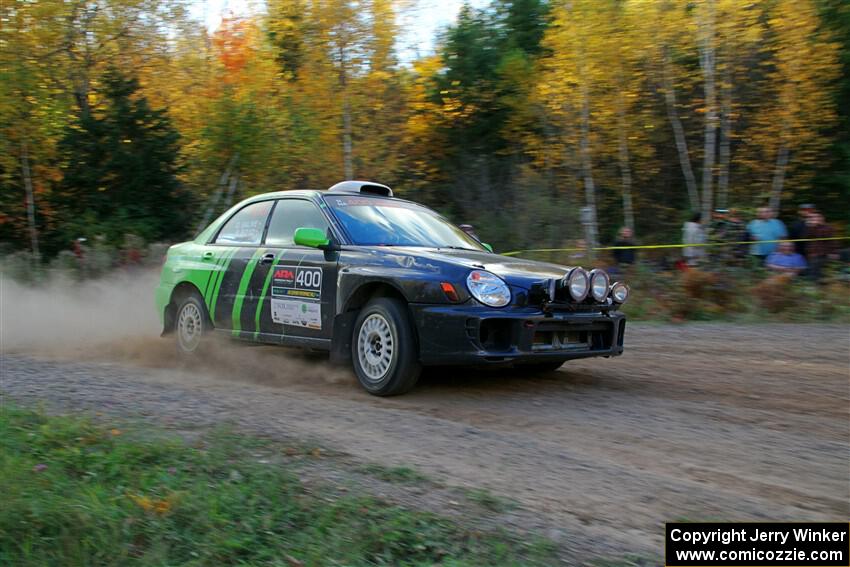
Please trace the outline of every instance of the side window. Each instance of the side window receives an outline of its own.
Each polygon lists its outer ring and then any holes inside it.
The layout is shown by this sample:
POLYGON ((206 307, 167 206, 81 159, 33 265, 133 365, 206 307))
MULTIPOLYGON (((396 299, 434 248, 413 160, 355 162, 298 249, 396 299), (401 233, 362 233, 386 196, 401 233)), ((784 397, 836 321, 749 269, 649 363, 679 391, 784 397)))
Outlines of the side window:
POLYGON ((310 201, 295 199, 284 199, 278 201, 273 214, 265 241, 266 245, 283 246, 293 246, 294 231, 298 228, 316 228, 327 231, 329 225, 325 217, 318 207, 310 201))
POLYGON ((224 224, 217 237, 215 242, 221 244, 260 245, 267 218, 274 202, 269 200, 251 204, 241 209, 224 224))

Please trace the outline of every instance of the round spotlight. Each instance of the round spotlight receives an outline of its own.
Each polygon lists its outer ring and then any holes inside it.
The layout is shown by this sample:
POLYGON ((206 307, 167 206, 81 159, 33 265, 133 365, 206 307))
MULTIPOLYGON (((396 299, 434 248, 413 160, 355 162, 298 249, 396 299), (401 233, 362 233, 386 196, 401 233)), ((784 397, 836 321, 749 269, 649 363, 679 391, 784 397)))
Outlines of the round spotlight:
POLYGON ((594 300, 601 303, 605 301, 608 295, 610 286, 610 279, 608 275, 604 270, 599 269, 595 269, 590 272, 590 292, 594 300))
POLYGON ((583 301, 587 296, 590 290, 590 282, 588 273, 580 267, 576 267, 567 275, 567 284, 570 295, 574 301, 579 302, 583 301))
POLYGON ((611 285, 611 295, 614 302, 620 304, 624 303, 628 299, 629 293, 629 289, 627 285, 623 283, 618 282, 611 285))

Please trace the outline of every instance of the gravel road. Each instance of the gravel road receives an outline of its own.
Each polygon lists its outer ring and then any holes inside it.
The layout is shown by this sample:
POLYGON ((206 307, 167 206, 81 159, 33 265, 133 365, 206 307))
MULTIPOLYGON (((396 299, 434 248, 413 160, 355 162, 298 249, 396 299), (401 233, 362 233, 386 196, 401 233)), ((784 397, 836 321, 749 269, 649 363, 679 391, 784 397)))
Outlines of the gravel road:
POLYGON ((634 553, 659 559, 665 520, 847 520, 850 507, 850 329, 841 326, 791 325, 743 326, 719 325, 658 326, 630 325, 622 358, 570 362, 558 372, 532 377, 511 372, 431 371, 414 391, 402 397, 380 400, 362 392, 348 372, 274 348, 221 345, 205 358, 188 366, 175 359, 171 346, 165 339, 135 339, 51 352, 4 353, 0 392, 23 403, 42 402, 59 409, 81 409, 123 416, 148 416, 160 423, 188 423, 203 427, 224 422, 266 435, 314 440, 366 462, 412 466, 448 487, 482 487, 519 505, 507 518, 559 541, 580 556, 634 553))

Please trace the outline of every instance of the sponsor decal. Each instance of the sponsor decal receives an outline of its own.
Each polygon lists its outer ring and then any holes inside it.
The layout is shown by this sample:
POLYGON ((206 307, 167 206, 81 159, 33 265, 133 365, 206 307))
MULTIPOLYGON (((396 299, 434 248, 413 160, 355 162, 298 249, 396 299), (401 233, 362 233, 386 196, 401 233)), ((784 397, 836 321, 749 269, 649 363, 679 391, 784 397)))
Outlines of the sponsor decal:
POLYGON ((333 205, 338 208, 367 206, 365 207, 397 208, 412 209, 419 206, 417 205, 398 201, 384 200, 377 201, 376 199, 367 197, 342 197, 334 199, 333 205))
POLYGON ((313 301, 305 301, 293 299, 283 299, 273 298, 271 302, 272 318, 275 323, 308 328, 318 330, 322 329, 321 320, 321 303, 313 301))
POLYGON ((272 319, 274 323, 320 330, 322 326, 321 321, 321 294, 323 275, 322 268, 302 266, 277 265, 272 276, 271 295, 271 309, 272 319))

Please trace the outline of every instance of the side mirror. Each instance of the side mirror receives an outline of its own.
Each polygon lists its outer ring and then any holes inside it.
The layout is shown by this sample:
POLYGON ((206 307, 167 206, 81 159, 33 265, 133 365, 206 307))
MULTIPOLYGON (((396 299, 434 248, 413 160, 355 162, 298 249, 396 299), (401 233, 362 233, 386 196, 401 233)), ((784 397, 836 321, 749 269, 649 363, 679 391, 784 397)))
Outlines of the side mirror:
POLYGON ((330 241, 325 231, 315 228, 310 228, 302 227, 296 229, 294 233, 294 243, 297 245, 305 246, 313 248, 322 248, 330 245, 330 241))
POLYGON ((481 243, 489 252, 493 253, 493 248, 490 244, 486 243, 481 243))

